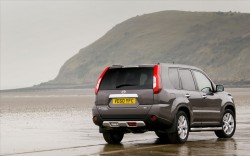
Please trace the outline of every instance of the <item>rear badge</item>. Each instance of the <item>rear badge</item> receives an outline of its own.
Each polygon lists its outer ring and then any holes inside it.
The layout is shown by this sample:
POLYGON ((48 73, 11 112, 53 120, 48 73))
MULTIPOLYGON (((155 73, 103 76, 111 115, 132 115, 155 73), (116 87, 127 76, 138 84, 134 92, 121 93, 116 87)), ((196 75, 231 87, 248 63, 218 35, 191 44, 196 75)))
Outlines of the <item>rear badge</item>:
POLYGON ((126 90, 122 90, 121 93, 121 94, 125 94, 126 92, 126 90))
POLYGON ((102 110, 105 111, 109 109, 105 106, 101 106, 97 107, 99 110, 102 110))

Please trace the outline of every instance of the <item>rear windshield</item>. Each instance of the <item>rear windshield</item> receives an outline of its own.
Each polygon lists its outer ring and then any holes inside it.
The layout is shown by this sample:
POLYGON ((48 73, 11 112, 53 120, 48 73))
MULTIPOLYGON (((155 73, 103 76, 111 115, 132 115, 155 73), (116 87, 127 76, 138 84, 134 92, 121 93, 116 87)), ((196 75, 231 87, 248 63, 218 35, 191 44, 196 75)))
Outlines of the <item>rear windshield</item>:
POLYGON ((153 68, 151 67, 143 67, 137 68, 139 67, 136 67, 132 68, 119 68, 109 69, 104 76, 101 82, 99 90, 120 90, 127 89, 125 90, 140 89, 152 89, 153 87, 153 68))

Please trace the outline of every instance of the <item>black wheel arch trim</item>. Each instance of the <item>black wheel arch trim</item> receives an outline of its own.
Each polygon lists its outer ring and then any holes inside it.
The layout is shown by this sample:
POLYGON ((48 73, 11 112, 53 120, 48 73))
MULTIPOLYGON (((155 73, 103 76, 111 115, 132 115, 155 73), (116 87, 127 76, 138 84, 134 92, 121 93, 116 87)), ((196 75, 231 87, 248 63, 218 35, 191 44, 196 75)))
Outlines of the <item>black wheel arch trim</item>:
POLYGON ((221 109, 221 119, 223 117, 225 109, 226 110, 227 109, 231 110, 234 114, 234 116, 236 121, 236 109, 234 104, 230 102, 226 102, 228 103, 225 103, 221 109))
POLYGON ((223 113, 226 109, 229 109, 233 111, 234 115, 236 115, 236 109, 234 104, 230 102, 228 102, 224 104, 221 110, 222 110, 223 113))
POLYGON ((183 103, 179 104, 176 108, 175 113, 176 115, 178 111, 181 110, 185 112, 189 120, 189 125, 191 125, 191 122, 193 118, 192 119, 193 114, 192 111, 189 110, 191 110, 189 105, 186 103, 183 103), (187 111, 189 112, 186 112, 187 111))

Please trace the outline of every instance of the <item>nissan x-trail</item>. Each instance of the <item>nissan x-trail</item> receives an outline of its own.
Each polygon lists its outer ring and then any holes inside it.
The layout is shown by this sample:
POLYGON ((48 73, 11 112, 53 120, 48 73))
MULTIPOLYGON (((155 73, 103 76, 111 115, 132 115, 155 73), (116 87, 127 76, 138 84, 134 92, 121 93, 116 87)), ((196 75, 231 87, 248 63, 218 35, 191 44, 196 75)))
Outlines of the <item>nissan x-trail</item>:
POLYGON ((114 65, 106 68, 101 74, 97 82, 95 89, 96 98, 95 105, 92 110, 93 116, 93 121, 99 128, 100 133, 102 133, 106 142, 112 144, 120 143, 125 133, 143 133, 149 131, 154 131, 159 138, 170 143, 183 143, 188 139, 189 132, 198 131, 214 131, 217 137, 222 138, 229 138, 233 136, 236 128, 236 117, 234 101, 232 96, 228 93, 224 91, 223 85, 215 85, 209 77, 200 69, 196 67, 184 65, 157 63, 159 64, 131 66, 114 65))

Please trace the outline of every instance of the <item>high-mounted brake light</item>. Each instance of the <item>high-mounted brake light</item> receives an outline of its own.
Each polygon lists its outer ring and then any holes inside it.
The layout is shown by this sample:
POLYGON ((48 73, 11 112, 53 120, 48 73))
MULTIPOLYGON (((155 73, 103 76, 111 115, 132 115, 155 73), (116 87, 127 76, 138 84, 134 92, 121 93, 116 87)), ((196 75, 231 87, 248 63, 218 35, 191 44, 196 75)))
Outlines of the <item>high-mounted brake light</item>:
POLYGON ((159 65, 155 65, 154 67, 153 82, 153 88, 154 94, 158 94, 161 90, 161 86, 160 75, 160 66, 159 65))
POLYGON ((110 67, 106 67, 99 77, 96 84, 95 89, 95 93, 97 96, 97 92, 98 94, 100 84, 103 77, 109 68, 110 67))

